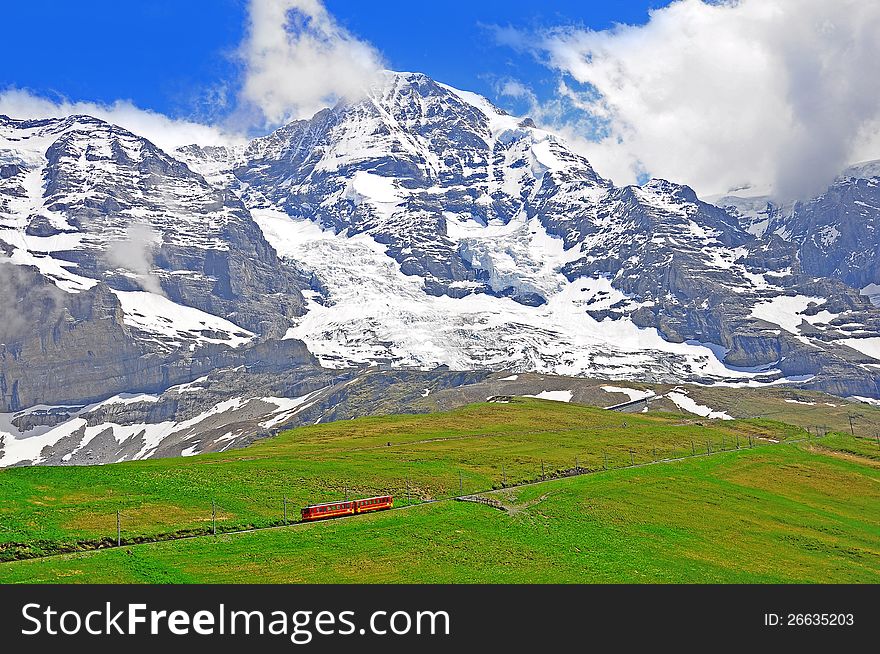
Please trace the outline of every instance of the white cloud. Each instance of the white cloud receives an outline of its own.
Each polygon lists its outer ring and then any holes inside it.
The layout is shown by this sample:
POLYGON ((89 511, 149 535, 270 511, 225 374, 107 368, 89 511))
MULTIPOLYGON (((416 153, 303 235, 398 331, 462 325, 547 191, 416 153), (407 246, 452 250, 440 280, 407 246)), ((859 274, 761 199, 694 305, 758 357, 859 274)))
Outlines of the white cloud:
POLYGON ((499 42, 531 51, 563 77, 555 101, 578 107, 606 125, 607 131, 597 143, 585 143, 580 126, 545 108, 545 121, 574 137, 599 171, 621 183, 634 182, 641 168, 651 175, 688 183, 705 195, 744 186, 770 187, 779 198, 804 197, 821 191, 849 162, 880 157, 880 76, 875 72, 880 55, 880 3, 857 0, 746 0, 709 3, 698 0, 682 0, 653 12, 645 26, 620 25, 603 31, 563 27, 528 38, 506 27, 495 32, 499 42))
POLYGON ((250 0, 248 34, 239 51, 246 69, 240 98, 258 109, 267 124, 277 124, 292 118, 310 117, 315 112, 341 98, 357 99, 382 69, 382 58, 373 46, 356 38, 336 22, 319 0, 250 0))
POLYGON ((148 139, 168 153, 179 146, 195 143, 203 145, 222 145, 244 141, 243 137, 216 126, 210 126, 186 120, 173 119, 162 114, 138 108, 129 101, 119 100, 109 105, 92 102, 72 101, 64 99, 52 100, 23 89, 11 88, 0 92, 0 113, 19 119, 53 118, 79 114, 87 114, 120 126, 148 139))
MULTIPOLYGON (((210 125, 190 120, 174 119, 159 113, 139 108, 128 100, 118 100, 110 104, 49 98, 26 89, 10 88, 0 91, 0 113, 16 118, 45 118, 87 114, 112 122, 149 139, 168 152, 186 144, 219 145, 245 142, 245 135, 257 128, 273 127, 290 119, 308 117, 341 99, 357 99, 375 82, 383 68, 381 56, 373 46, 356 38, 339 25, 320 0, 249 0, 247 34, 238 51, 242 66, 242 75, 238 85, 238 105, 227 118, 210 125)), ((209 98, 213 109, 225 103, 228 92, 225 84, 209 98)))
MULTIPOLYGON (((16 118, 47 118, 87 114, 121 126, 149 139, 168 152, 186 144, 219 145, 242 143, 253 130, 275 126, 290 119, 308 117, 341 99, 357 99, 375 82, 383 69, 381 56, 373 46, 356 38, 339 25, 320 0, 249 0, 247 35, 237 50, 242 64, 242 76, 237 85, 238 105, 226 118, 209 125, 192 120, 176 119, 138 107, 128 100, 118 100, 110 104, 54 98, 18 88, 0 89, 0 113, 16 118)), ((209 101, 213 108, 221 108, 229 93, 226 84, 214 90, 209 101)))

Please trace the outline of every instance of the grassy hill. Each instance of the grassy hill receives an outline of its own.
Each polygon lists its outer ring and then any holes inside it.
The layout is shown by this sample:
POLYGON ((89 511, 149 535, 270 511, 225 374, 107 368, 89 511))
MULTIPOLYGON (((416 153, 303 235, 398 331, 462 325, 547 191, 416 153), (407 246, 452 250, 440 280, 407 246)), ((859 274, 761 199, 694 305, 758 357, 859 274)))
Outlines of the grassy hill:
POLYGON ((567 582, 880 582, 880 470, 876 461, 803 443, 726 452, 715 456, 602 472, 487 493, 504 504, 504 510, 467 502, 446 501, 361 517, 247 533, 211 536, 0 564, 0 582, 567 582))
POLYGON ((216 509, 216 524, 219 531, 282 523, 285 496, 290 520, 298 518, 299 507, 316 502, 383 493, 394 493, 397 505, 484 490, 543 477, 552 478, 576 467, 598 470, 718 450, 807 436, 800 428, 764 420, 710 421, 673 414, 625 415, 584 406, 534 399, 519 399, 509 404, 482 403, 443 413, 365 418, 294 429, 241 450, 183 458, 158 459, 102 466, 11 468, 0 472, 0 560, 57 552, 115 542, 117 510, 121 512, 122 538, 127 542, 169 534, 205 533, 213 528, 212 501, 216 509))
POLYGON ((88 467, 31 467, 0 470, 0 560, 0 581, 753 581, 877 581, 880 570, 880 446, 874 440, 836 433, 816 441, 799 427, 763 419, 720 421, 668 413, 623 414, 577 405, 521 397, 508 404, 478 403, 448 412, 357 419, 294 429, 239 451, 88 467), (291 522, 307 503, 389 492, 405 510, 332 522, 226 535, 232 529, 283 525, 284 497, 291 522), (462 501, 420 502, 492 489, 507 511, 462 501), (126 547, 26 561, 10 560, 115 545, 117 510, 126 547), (218 535, 139 545, 140 541, 211 532, 214 503, 218 535), (545 483, 517 488, 500 487, 543 478, 545 483), (568 477, 576 467, 596 474, 568 477))

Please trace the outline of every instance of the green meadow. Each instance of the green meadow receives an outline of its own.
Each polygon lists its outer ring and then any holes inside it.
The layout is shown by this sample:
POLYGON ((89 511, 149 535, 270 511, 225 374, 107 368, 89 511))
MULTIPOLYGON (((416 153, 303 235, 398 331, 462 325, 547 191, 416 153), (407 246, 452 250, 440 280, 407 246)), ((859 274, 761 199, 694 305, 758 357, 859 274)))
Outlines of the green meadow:
POLYGON ((768 446, 561 479, 485 494, 498 499, 506 510, 450 500, 365 516, 237 534, 224 534, 12 562, 0 564, 0 582, 218 583, 223 582, 435 582, 474 583, 707 582, 880 583, 880 471, 874 461, 802 444, 768 446))
POLYGON ((818 439, 799 427, 763 419, 720 421, 668 413, 622 414, 580 405, 522 398, 508 404, 484 403, 433 414, 374 417, 296 428, 243 449, 223 453, 85 467, 21 467, 0 472, 0 582, 716 582, 880 582, 880 447, 875 439, 836 432, 818 439), (292 524, 305 504, 391 492, 400 510, 319 523, 284 525, 284 506, 292 524), (462 493, 494 498, 501 508, 449 499, 462 493), (123 548, 108 548, 116 543, 118 511, 123 548), (235 534, 250 527, 276 527, 235 534))
POLYGON ((589 470, 614 469, 647 462, 808 436, 801 428, 767 420, 711 421, 674 414, 622 414, 584 406, 534 399, 521 399, 509 404, 482 403, 442 413, 363 418, 294 429, 240 450, 180 458, 158 459, 101 466, 22 467, 0 470, 0 561, 116 544, 118 510, 122 542, 204 533, 283 524, 285 503, 289 521, 299 519, 299 508, 310 503, 392 493, 397 506, 563 475, 576 467, 589 470))

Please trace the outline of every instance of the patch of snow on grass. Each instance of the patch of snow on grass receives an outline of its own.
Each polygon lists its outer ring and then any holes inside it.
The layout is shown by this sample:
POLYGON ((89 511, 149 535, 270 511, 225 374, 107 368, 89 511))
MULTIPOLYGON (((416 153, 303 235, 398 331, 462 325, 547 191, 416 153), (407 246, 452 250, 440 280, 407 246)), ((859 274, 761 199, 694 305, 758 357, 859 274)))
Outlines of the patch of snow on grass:
POLYGON ((684 392, 680 388, 668 393, 667 396, 677 407, 685 411, 704 417, 712 419, 732 420, 733 418, 725 412, 715 411, 708 407, 697 403, 684 392))
POLYGON ((856 395, 852 397, 861 402, 874 406, 880 407, 880 399, 874 398, 870 398, 856 395))
POLYGON ((641 400, 655 395, 654 391, 650 390, 641 390, 623 387, 611 386, 601 386, 602 390, 611 393, 618 393, 627 395, 631 401, 641 400))
POLYGON ((570 402, 573 396, 573 392, 568 390, 562 390, 560 391, 543 391, 535 395, 524 395, 524 397, 530 397, 539 399, 543 399, 562 402, 570 402))

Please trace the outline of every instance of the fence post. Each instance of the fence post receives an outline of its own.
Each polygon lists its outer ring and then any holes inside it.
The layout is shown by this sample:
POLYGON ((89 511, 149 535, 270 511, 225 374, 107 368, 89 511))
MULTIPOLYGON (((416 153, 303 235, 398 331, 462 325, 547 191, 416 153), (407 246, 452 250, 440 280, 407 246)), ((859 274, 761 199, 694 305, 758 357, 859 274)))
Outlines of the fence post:
POLYGON ((722 434, 722 451, 726 449, 726 443, 724 434, 722 434))
POLYGON ((216 536, 216 505, 214 500, 212 500, 212 535, 216 536))
POLYGON ((502 487, 506 486, 506 474, 504 465, 502 463, 502 487))
POLYGON ((631 461, 631 466, 634 466, 634 453, 632 449, 630 449, 631 461))
POLYGON ((545 461, 541 460, 541 466, 542 476, 542 480, 544 480, 546 479, 544 466, 544 462, 545 461))
POLYGON ((463 487, 462 474, 460 470, 459 473, 459 486, 460 496, 463 495, 463 487))
POLYGON ((707 454, 711 454, 710 443, 708 439, 706 443, 707 445, 707 454))
POLYGON ((736 448, 738 451, 739 447, 739 443, 738 432, 736 435, 736 448))
POLYGON ((750 433, 749 436, 749 448, 752 448, 753 444, 752 441, 752 437, 750 433))
POLYGON ((287 511, 287 499, 285 495, 283 498, 283 517, 285 526, 289 525, 288 524, 287 511))
POLYGON ((695 456, 695 445, 693 440, 691 440, 692 448, 692 456, 695 456))
POLYGON ((579 461, 577 455, 575 458, 575 472, 576 474, 579 470, 579 461))
POLYGON ((410 503, 410 497, 408 481, 408 476, 406 476, 405 479, 406 496, 407 500, 407 505, 411 504, 410 503))
POLYGON ((118 509, 116 513, 117 533, 117 547, 121 546, 121 521, 120 512, 118 509))

